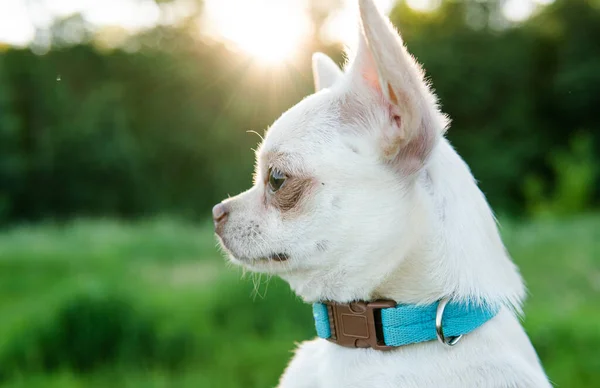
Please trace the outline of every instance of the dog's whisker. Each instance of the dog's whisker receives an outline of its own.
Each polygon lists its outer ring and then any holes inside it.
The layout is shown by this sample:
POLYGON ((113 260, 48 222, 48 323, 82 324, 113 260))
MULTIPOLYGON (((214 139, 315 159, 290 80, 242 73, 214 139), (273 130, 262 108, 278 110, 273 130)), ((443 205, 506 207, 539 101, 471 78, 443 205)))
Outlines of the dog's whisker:
MULTIPOLYGON (((251 233, 250 236, 252 241, 255 245, 261 251, 273 252, 274 250, 271 246, 258 231, 255 227, 250 229, 251 233)), ((285 271, 289 270, 289 263, 283 259, 279 253, 275 253, 275 255, 279 260, 277 264, 279 266, 283 266, 285 271)), ((260 294, 259 290, 257 290, 257 294, 262 298, 266 297, 267 292, 269 283, 272 278, 272 274, 268 274, 265 283, 265 290, 263 294, 260 294)), ((258 283, 262 285, 261 281, 258 283)))
POLYGON ((261 135, 257 132, 253 130, 249 130, 245 132, 248 133, 252 133, 257 135, 261 140, 262 141, 264 141, 264 139, 262 135, 261 135))
MULTIPOLYGON (((256 298, 256 296, 260 296, 263 300, 266 295, 266 289, 264 294, 260 294, 261 279, 262 273, 254 273, 252 278, 253 282, 253 290, 252 295, 254 301, 256 298)), ((263 251, 264 246, 265 248, 266 241, 261 237, 263 244, 259 244, 262 242, 254 238, 260 236, 256 234, 248 236, 252 239, 251 240, 258 249, 259 251, 263 251)))
POLYGON ((268 290, 269 285, 272 278, 272 276, 271 274, 267 274, 267 277, 265 281, 265 286, 264 297, 266 297, 268 290))

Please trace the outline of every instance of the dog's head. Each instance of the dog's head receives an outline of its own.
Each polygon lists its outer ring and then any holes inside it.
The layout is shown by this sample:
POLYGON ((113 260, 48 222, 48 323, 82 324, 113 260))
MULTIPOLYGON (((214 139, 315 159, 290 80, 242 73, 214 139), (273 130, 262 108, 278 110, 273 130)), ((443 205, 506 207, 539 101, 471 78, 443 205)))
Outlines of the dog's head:
POLYGON ((371 0, 360 0, 362 32, 358 49, 344 73, 324 54, 315 54, 313 61, 317 93, 306 98, 281 116, 271 127, 257 152, 255 179, 251 189, 216 206, 213 210, 217 235, 232 261, 255 271, 312 276, 327 273, 359 273, 376 264, 378 256, 395 249, 407 249, 417 228, 414 220, 419 207, 419 184, 425 179, 424 168, 446 126, 446 119, 438 110, 435 99, 424 81, 421 69, 406 50, 400 37, 389 21, 376 9, 371 0))

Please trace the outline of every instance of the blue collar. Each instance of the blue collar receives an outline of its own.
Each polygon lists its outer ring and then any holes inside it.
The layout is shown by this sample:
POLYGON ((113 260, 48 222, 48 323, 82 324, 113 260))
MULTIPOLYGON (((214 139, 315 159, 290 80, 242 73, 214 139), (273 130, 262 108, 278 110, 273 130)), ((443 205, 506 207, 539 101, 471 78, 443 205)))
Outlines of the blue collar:
POLYGON ((397 304, 393 301, 384 300, 369 302, 360 301, 346 304, 326 302, 313 304, 313 313, 318 336, 342 346, 358 348, 371 348, 383 350, 415 343, 429 341, 437 339, 449 345, 454 345, 460 337, 473 331, 495 316, 499 309, 486 305, 477 305, 473 303, 449 302, 445 300, 429 305, 415 305, 397 304))

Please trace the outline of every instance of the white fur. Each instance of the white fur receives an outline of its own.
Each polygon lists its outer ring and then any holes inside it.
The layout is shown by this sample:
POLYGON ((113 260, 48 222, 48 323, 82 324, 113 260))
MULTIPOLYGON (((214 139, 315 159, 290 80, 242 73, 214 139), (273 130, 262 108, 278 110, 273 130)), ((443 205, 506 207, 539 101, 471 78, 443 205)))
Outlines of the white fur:
POLYGON ((429 304, 444 297, 495 304, 501 308, 500 314, 450 348, 434 341, 406 346, 387 352, 364 349, 347 349, 320 339, 301 344, 280 382, 280 388, 307 387, 550 387, 536 354, 517 319, 525 292, 520 274, 503 247, 492 212, 466 164, 442 136, 448 125, 423 77, 419 66, 406 51, 398 34, 369 0, 360 0, 363 33, 355 56, 345 73, 332 69, 333 64, 320 54, 313 59, 317 89, 322 89, 296 105, 273 124, 258 152, 255 184, 250 190, 224 202, 230 211, 219 237, 233 262, 256 271, 275 273, 288 281, 293 290, 307 302, 330 300, 340 302, 385 298, 404 303, 429 304), (274 194, 265 185, 269 167, 276 167, 288 176, 309 178, 311 185, 300 202, 292 212, 283 212, 271 205, 274 194), (289 260, 282 262, 262 259, 278 252, 287 253, 289 260), (278 159, 268 159, 273 154, 281 155, 278 159))
POLYGON ((342 77, 343 73, 333 60, 323 53, 313 53, 312 64, 314 76, 315 89, 318 91, 332 86, 336 83, 338 79, 342 77))

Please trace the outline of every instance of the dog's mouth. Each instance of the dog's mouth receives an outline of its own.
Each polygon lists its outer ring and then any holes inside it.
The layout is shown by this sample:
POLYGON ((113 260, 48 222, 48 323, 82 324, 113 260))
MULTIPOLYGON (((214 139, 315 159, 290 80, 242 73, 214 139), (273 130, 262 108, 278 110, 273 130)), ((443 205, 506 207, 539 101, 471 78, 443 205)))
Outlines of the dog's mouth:
POLYGON ((290 256, 287 254, 282 252, 274 253, 264 256, 253 257, 242 254, 238 254, 233 250, 228 247, 226 240, 221 237, 217 235, 219 239, 221 247, 225 249, 232 257, 238 261, 243 263, 258 262, 284 262, 289 260, 290 256))
POLYGON ((287 254, 283 253, 274 253, 276 254, 272 254, 266 257, 259 258, 258 260, 268 261, 283 262, 288 260, 289 258, 289 256, 287 254))
POLYGON ((290 257, 288 254, 282 253, 275 253, 267 256, 254 257, 234 256, 239 262, 250 264, 251 263, 257 263, 278 262, 283 262, 287 261, 290 257))

